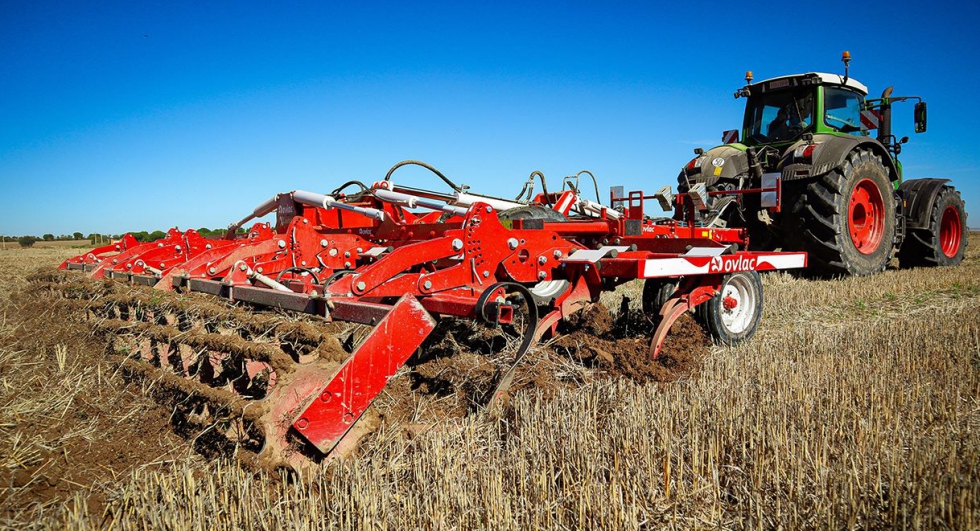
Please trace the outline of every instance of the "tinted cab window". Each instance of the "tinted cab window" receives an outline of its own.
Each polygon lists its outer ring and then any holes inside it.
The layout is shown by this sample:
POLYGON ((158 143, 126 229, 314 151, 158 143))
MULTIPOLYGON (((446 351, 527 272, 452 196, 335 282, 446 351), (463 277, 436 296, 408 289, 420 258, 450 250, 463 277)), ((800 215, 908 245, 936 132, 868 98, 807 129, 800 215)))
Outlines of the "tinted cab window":
POLYGON ((840 132, 858 135, 867 135, 866 131, 862 130, 860 114, 864 101, 864 97, 857 93, 841 88, 824 87, 824 121, 825 125, 840 132))
POLYGON ((813 99, 810 89, 799 89, 768 92, 752 97, 748 105, 746 117, 747 140, 754 144, 776 142, 793 140, 812 125, 812 115, 813 99))

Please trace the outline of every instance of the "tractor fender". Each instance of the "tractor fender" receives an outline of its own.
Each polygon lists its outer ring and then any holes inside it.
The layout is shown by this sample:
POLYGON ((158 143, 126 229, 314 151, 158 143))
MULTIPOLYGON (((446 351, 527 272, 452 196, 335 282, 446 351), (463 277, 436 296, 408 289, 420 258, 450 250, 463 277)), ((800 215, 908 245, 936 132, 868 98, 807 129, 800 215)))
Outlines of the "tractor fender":
POLYGON ((707 187, 715 184, 721 179, 736 179, 740 176, 747 174, 748 170, 747 157, 744 150, 730 145, 722 145, 710 149, 700 156, 700 165, 690 170, 684 167, 679 178, 680 184, 684 184, 685 175, 692 183, 703 182, 707 187))
POLYGON ((950 179, 925 178, 904 181, 899 188, 899 192, 905 204, 906 227, 912 229, 929 229, 929 217, 932 211, 937 197, 950 179))
POLYGON ((842 165, 853 150, 860 148, 864 148, 879 156, 889 173, 890 180, 894 182, 900 179, 898 171, 886 148, 877 140, 867 137, 843 136, 824 134, 818 134, 813 137, 813 142, 819 144, 812 154, 812 159, 808 164, 795 161, 794 153, 797 148, 806 144, 801 141, 794 144, 785 151, 779 167, 782 171, 782 180, 790 180, 801 178, 819 176, 827 173, 842 165))

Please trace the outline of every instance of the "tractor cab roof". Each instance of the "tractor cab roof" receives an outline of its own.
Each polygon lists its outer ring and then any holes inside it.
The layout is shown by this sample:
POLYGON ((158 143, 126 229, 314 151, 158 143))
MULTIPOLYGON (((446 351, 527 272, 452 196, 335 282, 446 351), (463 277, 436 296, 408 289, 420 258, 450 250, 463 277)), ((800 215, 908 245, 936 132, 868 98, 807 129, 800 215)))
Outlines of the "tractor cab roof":
POLYGON ((804 85, 811 85, 816 84, 836 86, 844 86, 852 89, 866 96, 868 93, 868 87, 852 78, 845 79, 843 75, 814 72, 810 73, 798 74, 777 77, 768 79, 749 85, 748 87, 751 94, 758 94, 773 90, 804 85))

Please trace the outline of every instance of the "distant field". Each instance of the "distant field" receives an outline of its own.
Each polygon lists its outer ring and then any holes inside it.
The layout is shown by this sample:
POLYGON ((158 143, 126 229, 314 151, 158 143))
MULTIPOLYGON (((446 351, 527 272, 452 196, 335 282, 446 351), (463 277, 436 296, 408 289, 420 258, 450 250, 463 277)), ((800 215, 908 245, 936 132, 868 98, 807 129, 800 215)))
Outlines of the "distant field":
MULTIPOLYGON (((76 240, 54 241, 48 241, 38 240, 34 245, 35 248, 52 249, 50 248, 61 249, 73 248, 82 249, 89 249, 95 247, 89 240, 76 240)), ((14 250, 21 249, 19 244, 15 241, 8 240, 2 243, 2 250, 14 250)))

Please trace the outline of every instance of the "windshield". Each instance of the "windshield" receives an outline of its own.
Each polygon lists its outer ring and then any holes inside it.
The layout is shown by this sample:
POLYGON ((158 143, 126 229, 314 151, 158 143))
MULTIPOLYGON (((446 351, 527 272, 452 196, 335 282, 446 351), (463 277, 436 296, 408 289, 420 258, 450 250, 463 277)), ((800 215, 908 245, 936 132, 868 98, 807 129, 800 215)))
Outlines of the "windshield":
POLYGON ((812 114, 813 101, 811 89, 802 87, 801 89, 770 92, 751 97, 746 112, 746 120, 747 138, 754 143, 767 143, 792 140, 812 125, 812 114))
POLYGON ((860 115, 863 104, 863 96, 849 90, 839 88, 828 87, 824 88, 824 121, 826 125, 841 132, 866 136, 867 132, 862 130, 860 115))

